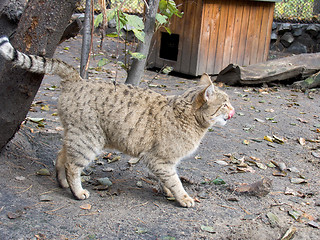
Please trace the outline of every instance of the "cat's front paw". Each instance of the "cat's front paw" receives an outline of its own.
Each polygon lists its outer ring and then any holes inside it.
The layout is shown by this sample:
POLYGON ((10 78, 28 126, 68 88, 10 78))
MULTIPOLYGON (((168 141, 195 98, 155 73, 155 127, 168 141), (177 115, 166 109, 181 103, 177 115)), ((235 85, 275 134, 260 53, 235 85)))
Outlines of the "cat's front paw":
POLYGON ((87 189, 83 189, 75 193, 73 192, 74 197, 78 200, 84 200, 88 198, 89 198, 90 194, 89 191, 85 190, 87 189))
POLYGON ((188 207, 186 208, 194 207, 195 203, 193 199, 188 195, 186 194, 187 195, 183 195, 183 197, 179 199, 176 200, 180 203, 180 205, 183 207, 188 207))

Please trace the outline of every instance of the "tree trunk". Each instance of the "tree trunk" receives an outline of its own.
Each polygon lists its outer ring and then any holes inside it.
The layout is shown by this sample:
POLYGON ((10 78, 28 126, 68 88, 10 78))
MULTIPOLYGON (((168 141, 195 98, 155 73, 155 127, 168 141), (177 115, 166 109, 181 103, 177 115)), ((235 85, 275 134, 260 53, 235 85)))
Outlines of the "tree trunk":
POLYGON ((152 38, 154 33, 155 25, 155 19, 157 12, 160 0, 149 0, 147 10, 145 14, 145 28, 144 26, 145 37, 144 42, 139 44, 136 51, 142 54, 147 57, 146 58, 141 60, 135 59, 133 59, 133 61, 125 83, 135 85, 139 85, 139 84, 144 73, 147 58, 149 51, 152 38))
MULTIPOLYGON (((25 10, 21 18, 15 35, 11 42, 19 50, 30 54, 43 55, 48 57, 52 57, 60 39, 76 6, 77 0, 53 0, 49 1, 37 0, 29 0, 25 10)), ((29 73, 24 70, 14 68, 10 62, 6 62, 0 74, 0 101, 1 105, 0 110, 0 151, 14 135, 19 128, 21 123, 25 118, 32 102, 42 81, 43 76, 38 74, 29 73)))
POLYGON ((89 60, 90 49, 91 43, 91 26, 92 16, 93 18, 91 11, 91 0, 86 0, 85 16, 84 20, 83 35, 81 53, 80 70, 80 74, 82 78, 87 79, 88 77, 87 64, 89 60))

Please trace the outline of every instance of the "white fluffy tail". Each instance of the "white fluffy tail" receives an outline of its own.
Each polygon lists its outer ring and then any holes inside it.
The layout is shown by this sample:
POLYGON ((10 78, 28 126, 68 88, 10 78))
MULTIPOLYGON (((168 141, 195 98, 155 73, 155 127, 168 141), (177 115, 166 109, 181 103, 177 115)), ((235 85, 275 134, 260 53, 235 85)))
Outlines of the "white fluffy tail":
POLYGON ((31 72, 42 74, 50 74, 57 75, 61 77, 62 81, 77 81, 82 80, 78 72, 75 68, 64 62, 60 60, 56 59, 52 59, 39 56, 25 54, 18 51, 13 47, 9 41, 8 37, 4 36, 0 38, 0 54, 7 60, 12 62, 16 66, 31 72))

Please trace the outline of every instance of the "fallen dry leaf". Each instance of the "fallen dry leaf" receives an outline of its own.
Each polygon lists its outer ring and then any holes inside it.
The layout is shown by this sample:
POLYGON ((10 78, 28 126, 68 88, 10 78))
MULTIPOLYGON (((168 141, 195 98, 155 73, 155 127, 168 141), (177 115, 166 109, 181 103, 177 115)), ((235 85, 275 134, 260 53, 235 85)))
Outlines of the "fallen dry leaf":
POLYGON ((272 185, 272 180, 271 180, 267 178, 263 178, 263 179, 256 182, 248 185, 244 185, 239 187, 235 189, 236 192, 243 193, 247 193, 247 194, 261 197, 265 196, 270 192, 272 185))
POLYGON ((84 210, 89 210, 93 207, 92 206, 91 204, 83 204, 85 205, 81 205, 80 208, 84 210))
POLYGON ((299 141, 300 145, 304 146, 306 144, 306 140, 305 139, 300 137, 299 139, 298 137, 298 143, 299 141))
POLYGON ((282 240, 288 240, 292 239, 296 231, 296 228, 292 226, 290 226, 290 227, 286 232, 281 239, 282 240))

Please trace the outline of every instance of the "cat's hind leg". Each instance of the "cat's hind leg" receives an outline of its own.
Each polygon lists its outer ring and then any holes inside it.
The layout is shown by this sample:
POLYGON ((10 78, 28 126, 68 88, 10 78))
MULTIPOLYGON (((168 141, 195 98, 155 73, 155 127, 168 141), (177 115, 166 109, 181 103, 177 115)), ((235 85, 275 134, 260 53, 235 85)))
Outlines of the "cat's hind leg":
POLYGON ((69 185, 66 178, 66 171, 65 167, 66 159, 66 149, 64 144, 63 146, 59 153, 58 152, 58 157, 55 165, 56 171, 56 177, 60 187, 64 188, 68 188, 69 186, 69 185))

